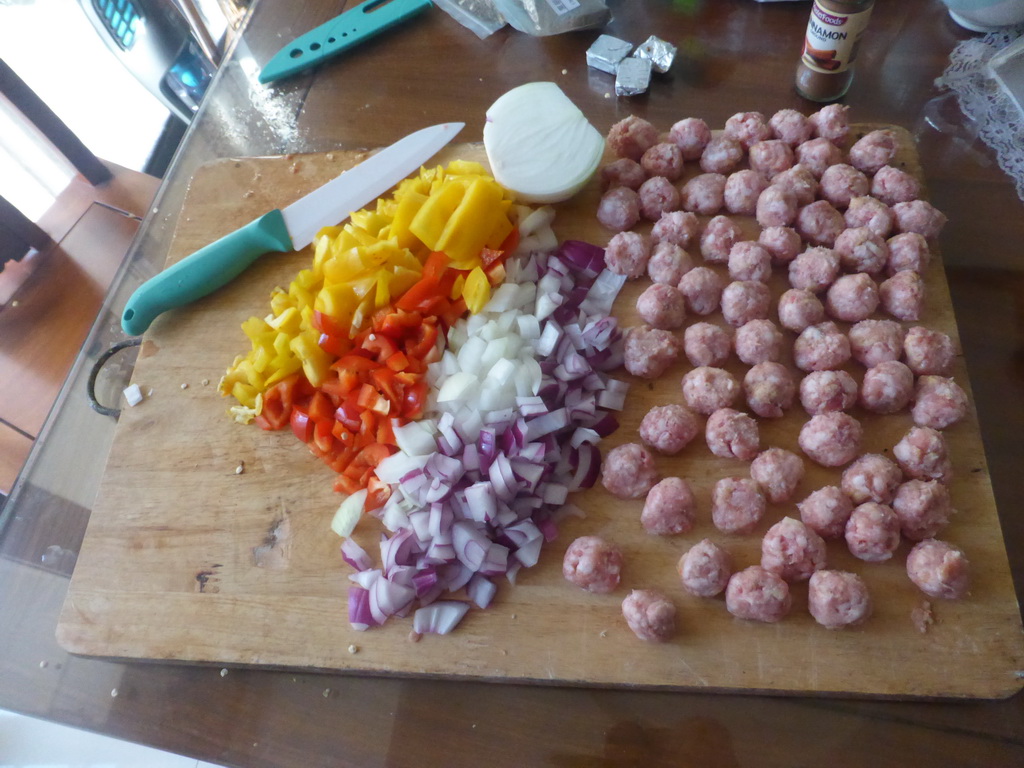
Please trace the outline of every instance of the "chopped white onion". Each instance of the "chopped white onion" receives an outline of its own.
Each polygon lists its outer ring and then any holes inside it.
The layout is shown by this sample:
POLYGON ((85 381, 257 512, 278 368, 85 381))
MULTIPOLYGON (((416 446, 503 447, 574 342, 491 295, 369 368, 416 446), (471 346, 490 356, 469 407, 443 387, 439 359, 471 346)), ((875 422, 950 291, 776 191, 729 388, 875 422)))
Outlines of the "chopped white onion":
POLYGON ((333 516, 331 523, 331 529, 339 536, 343 538, 350 536, 362 515, 363 510, 368 493, 367 489, 362 489, 350 495, 343 501, 333 516))

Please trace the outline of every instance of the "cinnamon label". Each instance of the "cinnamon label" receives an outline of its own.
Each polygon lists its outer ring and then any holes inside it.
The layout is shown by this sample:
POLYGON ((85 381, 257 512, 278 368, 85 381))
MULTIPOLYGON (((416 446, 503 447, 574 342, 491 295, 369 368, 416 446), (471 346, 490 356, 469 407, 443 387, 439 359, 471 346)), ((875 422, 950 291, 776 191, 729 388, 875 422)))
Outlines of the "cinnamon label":
POLYGON ((815 0, 809 20, 803 48, 802 59, 803 63, 812 70, 823 73, 839 73, 848 69, 855 61, 861 37, 868 24, 872 8, 855 13, 847 14, 830 10, 824 7, 820 0, 815 0))

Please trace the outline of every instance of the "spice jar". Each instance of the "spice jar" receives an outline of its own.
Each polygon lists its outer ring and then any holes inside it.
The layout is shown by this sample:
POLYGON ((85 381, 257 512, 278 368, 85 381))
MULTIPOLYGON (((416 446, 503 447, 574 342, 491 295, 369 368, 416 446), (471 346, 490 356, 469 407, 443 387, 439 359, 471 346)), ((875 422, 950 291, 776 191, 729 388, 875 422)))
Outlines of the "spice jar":
POLYGON ((852 67, 857 55, 862 36, 868 24, 874 0, 814 0, 805 37, 801 58, 796 75, 796 90, 803 97, 816 102, 829 102, 839 99, 847 92, 853 77, 852 67))

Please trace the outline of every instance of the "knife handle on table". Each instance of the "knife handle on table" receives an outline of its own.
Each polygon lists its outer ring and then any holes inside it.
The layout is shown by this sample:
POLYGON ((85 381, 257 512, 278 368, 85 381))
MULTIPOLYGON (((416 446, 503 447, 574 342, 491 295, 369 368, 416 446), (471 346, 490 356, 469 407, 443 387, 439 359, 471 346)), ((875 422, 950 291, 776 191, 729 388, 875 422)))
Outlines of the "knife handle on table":
POLYGON ((292 241, 280 211, 275 209, 181 260, 139 286, 127 302, 122 317, 122 329, 130 335, 140 335, 145 332, 156 317, 166 311, 193 302, 231 281, 259 257, 268 252, 287 252, 293 250, 292 241))

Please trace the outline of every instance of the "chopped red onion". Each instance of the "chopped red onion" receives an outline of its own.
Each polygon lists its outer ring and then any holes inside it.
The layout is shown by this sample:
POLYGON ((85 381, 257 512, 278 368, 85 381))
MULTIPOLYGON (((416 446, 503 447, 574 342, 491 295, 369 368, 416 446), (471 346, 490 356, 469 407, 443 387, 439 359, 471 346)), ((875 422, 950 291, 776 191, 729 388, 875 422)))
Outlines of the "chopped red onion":
POLYGON ((445 635, 457 626, 469 610, 469 603, 461 601, 438 601, 417 610, 413 616, 413 631, 419 634, 433 633, 445 635))

